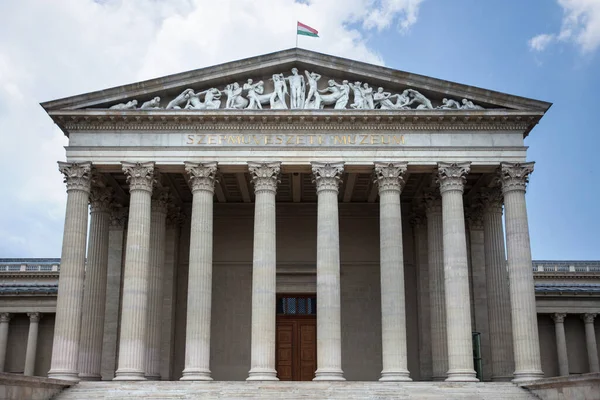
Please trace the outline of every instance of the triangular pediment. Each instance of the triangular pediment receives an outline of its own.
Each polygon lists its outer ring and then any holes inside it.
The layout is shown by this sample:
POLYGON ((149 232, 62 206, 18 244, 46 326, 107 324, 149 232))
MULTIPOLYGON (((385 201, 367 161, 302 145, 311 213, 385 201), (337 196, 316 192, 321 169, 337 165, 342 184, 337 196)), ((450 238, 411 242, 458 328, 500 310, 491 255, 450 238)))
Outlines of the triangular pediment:
POLYGON ((50 113, 88 109, 92 111, 106 110, 162 112, 187 110, 200 112, 221 109, 233 110, 282 108, 367 110, 380 109, 391 111, 429 110, 448 111, 499 110, 543 113, 550 107, 550 103, 483 89, 310 51, 296 48, 140 82, 42 103, 43 108, 50 113), (305 71, 314 74, 319 92, 313 95, 310 89, 310 78, 305 71), (300 78, 294 78, 291 70, 297 68, 300 78), (355 86, 359 81, 362 86, 362 91, 355 86), (280 99, 285 97, 285 105, 280 99))

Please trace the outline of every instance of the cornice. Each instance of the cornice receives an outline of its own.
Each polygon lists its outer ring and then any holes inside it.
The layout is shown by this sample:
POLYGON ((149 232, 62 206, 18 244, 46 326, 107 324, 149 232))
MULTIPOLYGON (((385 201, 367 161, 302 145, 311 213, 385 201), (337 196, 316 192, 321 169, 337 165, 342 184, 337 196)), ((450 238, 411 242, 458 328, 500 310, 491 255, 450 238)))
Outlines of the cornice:
POLYGON ((399 110, 395 111, 371 110, 364 111, 350 110, 216 110, 209 111, 184 110, 73 110, 51 111, 50 115, 68 137, 70 131, 135 130, 177 130, 186 131, 209 130, 237 130, 310 131, 321 130, 368 131, 441 130, 500 130, 523 131, 525 137, 545 113, 534 111, 502 110, 399 110))

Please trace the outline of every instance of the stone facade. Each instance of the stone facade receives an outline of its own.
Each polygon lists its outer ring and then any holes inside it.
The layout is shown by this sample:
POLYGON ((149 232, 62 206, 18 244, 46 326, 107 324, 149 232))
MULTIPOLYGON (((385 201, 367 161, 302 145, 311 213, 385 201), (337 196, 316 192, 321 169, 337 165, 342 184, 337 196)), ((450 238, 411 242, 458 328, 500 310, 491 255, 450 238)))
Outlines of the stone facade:
POLYGON ((550 106, 546 103, 295 49, 195 71, 41 104, 69 138, 65 162, 59 164, 67 185, 68 198, 60 277, 44 300, 46 309, 34 308, 42 295, 6 291, 0 306, 6 365, 16 371, 21 365, 11 353, 22 341, 12 332, 29 321, 24 371, 68 380, 278 380, 284 368, 299 368, 316 380, 356 380, 369 381, 446 380, 450 381, 507 380, 524 381, 541 378, 550 353, 558 349, 561 374, 568 370, 571 350, 569 316, 553 328, 552 344, 542 314, 586 314, 579 320, 591 368, 597 368, 595 301, 569 307, 550 283, 534 285, 525 197, 526 186, 534 163, 527 163, 524 140, 550 106), (295 67, 319 72, 319 88, 335 93, 336 79, 366 82, 398 94, 398 104, 356 97, 348 108, 341 97, 333 109, 315 107, 334 98, 311 93, 313 109, 290 109, 279 94, 281 73, 295 67), (238 106, 252 95, 246 87, 237 94, 223 83, 250 79, 274 82, 269 109, 238 106), (291 348, 284 347, 280 321, 316 320, 313 328, 299 332, 291 348), (316 302, 313 311, 279 305, 299 295, 316 302), (480 332, 482 365, 473 362, 473 334, 480 332), (464 107, 449 109, 447 97, 463 100, 464 107), (217 92, 229 95, 224 107, 217 107, 217 92), (86 238, 89 201, 91 207, 89 242, 86 238), (44 332, 44 322, 55 329, 53 337, 44 332), (33 364, 32 348, 44 361, 33 364), (137 100, 154 106, 136 109, 137 100), (501 231, 504 210, 506 238, 501 231))

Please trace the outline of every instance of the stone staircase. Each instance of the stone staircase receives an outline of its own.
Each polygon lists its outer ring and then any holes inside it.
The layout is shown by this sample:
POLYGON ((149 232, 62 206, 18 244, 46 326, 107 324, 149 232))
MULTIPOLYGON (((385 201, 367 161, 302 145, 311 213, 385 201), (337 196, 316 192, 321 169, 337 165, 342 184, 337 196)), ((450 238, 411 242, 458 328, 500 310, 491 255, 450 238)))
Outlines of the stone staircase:
POLYGON ((373 382, 223 382, 180 382, 176 381, 110 382, 82 382, 66 390, 53 398, 57 400, 132 399, 157 400, 204 399, 208 400, 225 399, 271 399, 338 400, 372 399, 377 400, 392 399, 447 400, 455 399, 468 400, 534 400, 539 398, 526 390, 509 383, 462 383, 428 382, 391 383, 373 382))

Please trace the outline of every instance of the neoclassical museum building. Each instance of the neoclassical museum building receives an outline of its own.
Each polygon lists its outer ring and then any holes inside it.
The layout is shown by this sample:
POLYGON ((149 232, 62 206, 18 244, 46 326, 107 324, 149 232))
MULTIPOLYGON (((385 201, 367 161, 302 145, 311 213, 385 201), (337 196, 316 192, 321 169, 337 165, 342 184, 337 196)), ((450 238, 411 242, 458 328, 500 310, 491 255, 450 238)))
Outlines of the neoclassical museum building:
POLYGON ((67 202, 61 259, 0 259, 0 366, 5 371, 70 380, 333 381, 525 381, 552 376, 598 372, 600 262, 532 261, 525 192, 535 164, 527 161, 526 136, 541 133, 534 129, 551 104, 296 48, 41 104, 69 140, 65 161, 58 164, 66 184, 67 202))

